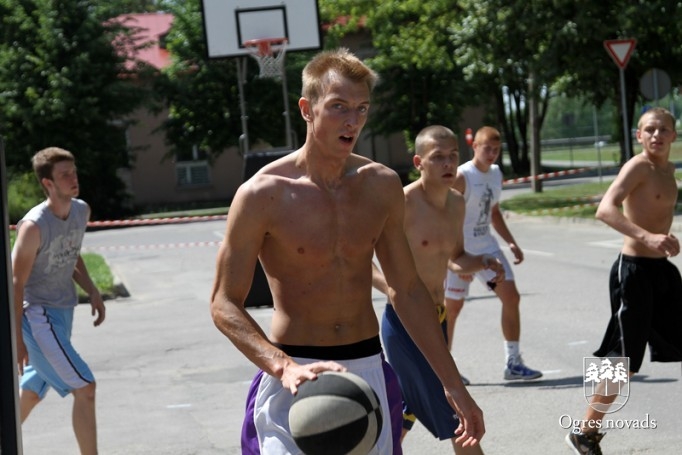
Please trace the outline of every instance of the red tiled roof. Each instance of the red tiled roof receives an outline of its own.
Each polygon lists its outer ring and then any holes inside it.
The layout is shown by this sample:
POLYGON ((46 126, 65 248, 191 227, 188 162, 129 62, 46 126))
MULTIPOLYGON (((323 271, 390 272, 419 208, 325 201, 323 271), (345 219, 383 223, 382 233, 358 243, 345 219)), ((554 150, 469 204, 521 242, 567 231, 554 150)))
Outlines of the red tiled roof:
POLYGON ((134 36, 137 45, 151 43, 136 51, 129 50, 127 65, 129 69, 133 67, 135 60, 144 62, 152 66, 157 69, 162 69, 166 67, 170 64, 170 56, 168 51, 159 45, 160 38, 168 32, 174 19, 172 14, 166 13, 141 13, 139 14, 128 14, 119 16, 113 19, 118 22, 131 28, 135 28, 137 32, 134 36))

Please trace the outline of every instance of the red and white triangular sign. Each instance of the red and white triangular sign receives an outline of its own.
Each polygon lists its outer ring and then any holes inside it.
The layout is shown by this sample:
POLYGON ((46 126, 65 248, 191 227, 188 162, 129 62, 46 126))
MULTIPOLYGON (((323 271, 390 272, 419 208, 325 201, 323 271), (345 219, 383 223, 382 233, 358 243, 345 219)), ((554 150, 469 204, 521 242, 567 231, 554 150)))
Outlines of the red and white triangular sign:
POLYGON ((604 40, 604 46, 609 53, 616 64, 622 69, 626 67, 631 55, 634 50, 636 43, 636 39, 622 39, 618 40, 604 40))

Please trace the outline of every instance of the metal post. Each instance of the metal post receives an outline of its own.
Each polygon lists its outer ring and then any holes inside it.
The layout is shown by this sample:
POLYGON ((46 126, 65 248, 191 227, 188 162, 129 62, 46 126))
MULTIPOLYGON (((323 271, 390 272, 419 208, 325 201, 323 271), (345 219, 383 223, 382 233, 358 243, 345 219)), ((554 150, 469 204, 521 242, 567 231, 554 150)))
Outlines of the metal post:
POLYGON ((531 161, 531 174, 532 178, 531 185, 534 193, 538 193, 542 192, 542 181, 537 178, 541 172, 540 148, 541 147, 538 128, 537 127, 537 108, 538 110, 534 78, 533 74, 531 72, 528 82, 529 119, 530 123, 529 127, 531 135, 530 139, 531 161))
POLYGON ((602 183, 602 171, 601 148, 601 143, 599 133, 598 122, 598 118, 596 106, 593 106, 593 117, 595 136, 595 144, 597 148, 598 164, 598 169, 599 183, 602 183))
POLYGON ((627 111, 626 92, 624 69, 620 68, 621 101, 621 102, 624 137, 625 153, 625 161, 627 161, 632 157, 630 144, 631 136, 629 132, 627 111))
POLYGON ((285 119, 285 143, 289 150, 293 150, 292 138, 291 123, 288 94, 286 72, 284 65, 283 64, 281 72, 281 80, 283 91, 284 106, 284 110, 283 114, 285 119))
POLYGON ((241 57, 236 59, 238 80, 238 87, 240 103, 242 134, 240 137, 240 151, 245 156, 249 151, 248 126, 248 118, 246 111, 245 99, 243 86, 245 83, 247 65, 246 58, 241 57))
POLYGON ((4 145, 0 137, 0 179, 1 187, 0 202, 2 230, 0 245, 4 254, 4 260, 0 261, 0 302, 2 302, 0 312, 0 333, 3 337, 0 346, 0 454, 23 454, 21 435, 21 428, 19 424, 18 387, 18 377, 15 342, 15 318, 11 273, 9 248, 7 199, 4 145))

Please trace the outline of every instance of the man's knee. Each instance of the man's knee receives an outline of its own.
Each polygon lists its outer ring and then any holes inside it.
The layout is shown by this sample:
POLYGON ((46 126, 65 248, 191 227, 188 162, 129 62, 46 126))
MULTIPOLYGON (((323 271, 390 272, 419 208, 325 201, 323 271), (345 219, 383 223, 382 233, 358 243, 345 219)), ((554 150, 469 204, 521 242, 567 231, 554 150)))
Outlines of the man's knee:
POLYGON ((76 389, 72 392, 75 398, 80 400, 95 401, 96 386, 96 382, 92 382, 82 388, 76 389))
POLYGON ((20 400, 25 403, 35 406, 37 404, 41 401, 41 396, 36 393, 30 390, 26 389, 20 389, 20 400))
POLYGON ((514 281, 507 281, 502 284, 497 286, 496 292, 501 301, 503 306, 511 308, 514 307, 519 307, 520 303, 520 295, 515 285, 514 281))
POLYGON ((448 319, 456 319, 463 308, 464 300, 458 300, 446 298, 445 303, 447 314, 448 319))

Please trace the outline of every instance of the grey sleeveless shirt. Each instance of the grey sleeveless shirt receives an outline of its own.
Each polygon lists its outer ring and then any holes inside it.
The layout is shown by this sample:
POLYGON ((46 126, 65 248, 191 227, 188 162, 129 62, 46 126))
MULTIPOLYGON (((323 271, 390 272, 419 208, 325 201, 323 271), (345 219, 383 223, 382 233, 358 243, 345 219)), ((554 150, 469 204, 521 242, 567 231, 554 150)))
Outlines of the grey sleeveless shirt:
POLYGON ((67 308, 77 306, 77 294, 73 274, 77 260, 80 254, 81 247, 88 220, 88 206, 83 200, 73 198, 67 219, 63 220, 57 217, 48 207, 45 201, 31 209, 17 224, 17 230, 24 221, 30 220, 38 226, 40 231, 40 244, 34 264, 24 289, 24 307, 31 305, 41 305, 50 307, 67 308))

